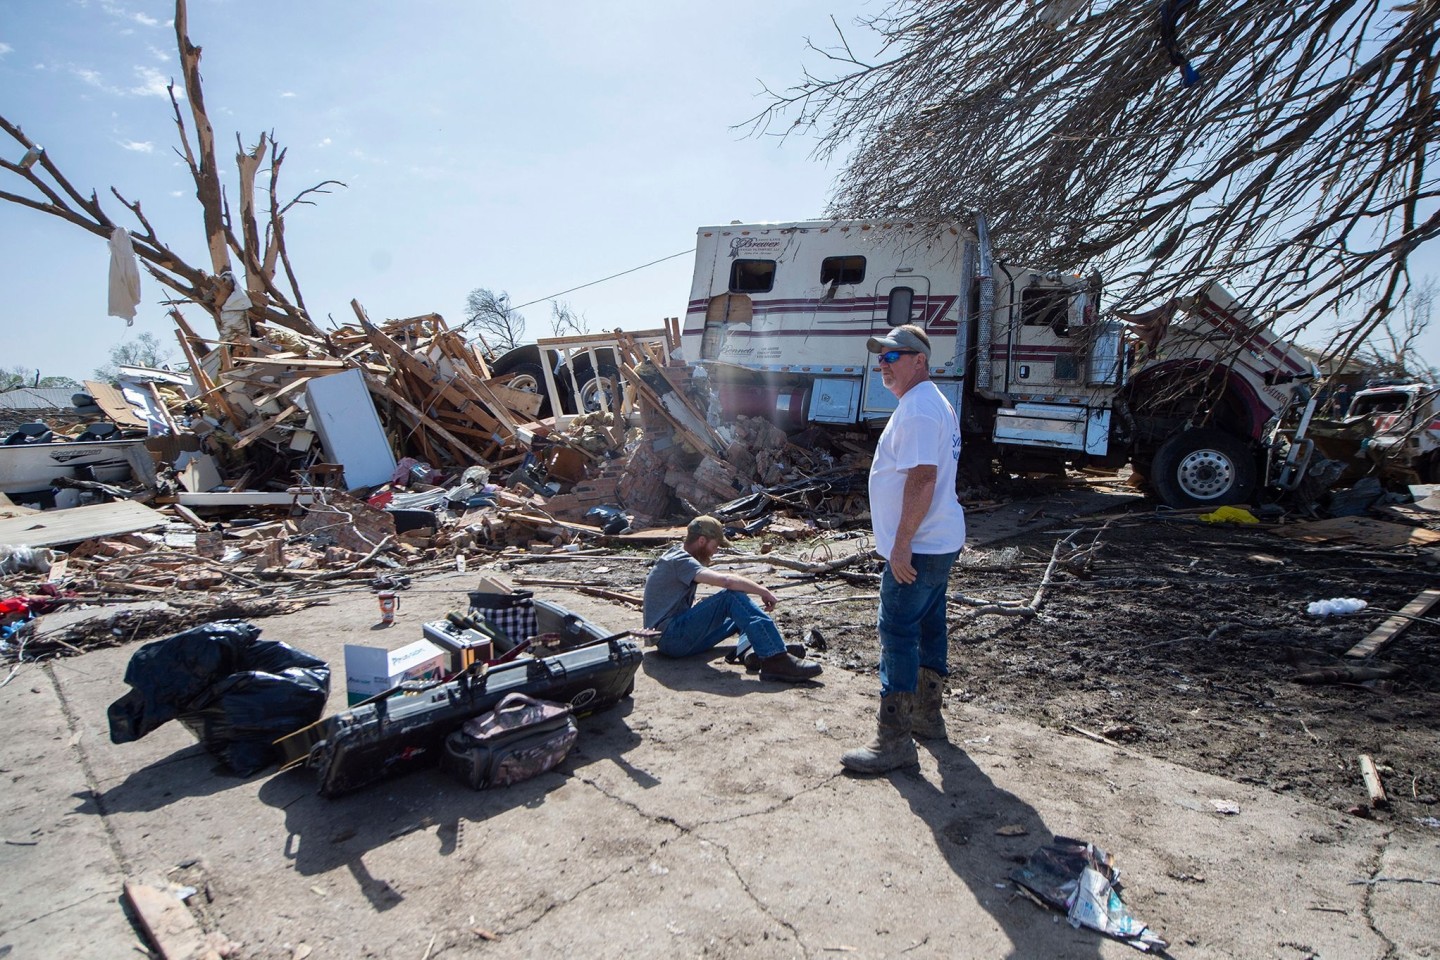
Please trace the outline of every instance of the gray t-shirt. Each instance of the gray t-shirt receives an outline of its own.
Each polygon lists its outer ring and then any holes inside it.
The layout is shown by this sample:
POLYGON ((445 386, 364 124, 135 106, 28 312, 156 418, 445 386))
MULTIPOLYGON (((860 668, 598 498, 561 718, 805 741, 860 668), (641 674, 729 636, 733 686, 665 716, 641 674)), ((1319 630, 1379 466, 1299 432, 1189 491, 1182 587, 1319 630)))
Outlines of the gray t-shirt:
POLYGON ((703 565, 686 551, 683 546, 677 545, 666 551, 656 563, 646 580, 643 598, 643 620, 645 628, 663 630, 670 619, 692 607, 696 591, 696 575, 704 569, 703 565))

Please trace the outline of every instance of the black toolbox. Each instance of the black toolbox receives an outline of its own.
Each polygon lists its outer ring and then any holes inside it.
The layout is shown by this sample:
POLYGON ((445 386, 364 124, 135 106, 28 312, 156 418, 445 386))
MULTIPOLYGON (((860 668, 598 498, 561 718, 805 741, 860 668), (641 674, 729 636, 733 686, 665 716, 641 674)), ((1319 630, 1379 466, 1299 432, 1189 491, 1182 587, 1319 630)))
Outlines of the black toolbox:
POLYGON ((379 780, 439 763, 445 738, 471 718, 494 708, 505 695, 518 690, 538 699, 568 704, 579 718, 612 705, 631 694, 643 654, 640 646, 625 633, 606 636, 604 630, 550 601, 535 600, 540 627, 554 653, 542 646, 536 650, 544 656, 524 656, 492 666, 476 665, 452 680, 399 688, 277 740, 286 770, 303 764, 316 772, 322 796, 335 796, 379 780))

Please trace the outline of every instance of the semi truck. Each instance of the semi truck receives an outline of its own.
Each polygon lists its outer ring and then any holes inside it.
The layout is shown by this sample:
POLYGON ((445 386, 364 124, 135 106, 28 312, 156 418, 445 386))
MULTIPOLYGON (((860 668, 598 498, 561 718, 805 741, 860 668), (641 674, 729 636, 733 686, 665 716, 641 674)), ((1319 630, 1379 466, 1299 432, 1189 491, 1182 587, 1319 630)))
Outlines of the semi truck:
POLYGON ((1375 383, 1355 393, 1340 417, 1319 421, 1311 431, 1311 438, 1325 456, 1347 467, 1343 479, 1353 480, 1373 473, 1386 487, 1402 489, 1409 485, 1440 484, 1440 384, 1412 381, 1375 383))
POLYGON ((1067 467, 1119 467, 1129 462, 1158 499, 1174 507, 1235 505, 1300 486, 1314 450, 1304 436, 1314 409, 1312 382, 1319 373, 1300 351, 1268 329, 1218 283, 1137 316, 1105 316, 1100 277, 1023 266, 995 256, 983 214, 969 222, 805 221, 707 226, 698 229, 694 275, 681 335, 683 356, 704 378, 722 418, 759 414, 794 432, 815 424, 879 427, 896 406, 866 345, 866 338, 907 322, 925 329, 932 343, 931 378, 956 406, 970 459, 1011 473, 1063 472, 1067 467))

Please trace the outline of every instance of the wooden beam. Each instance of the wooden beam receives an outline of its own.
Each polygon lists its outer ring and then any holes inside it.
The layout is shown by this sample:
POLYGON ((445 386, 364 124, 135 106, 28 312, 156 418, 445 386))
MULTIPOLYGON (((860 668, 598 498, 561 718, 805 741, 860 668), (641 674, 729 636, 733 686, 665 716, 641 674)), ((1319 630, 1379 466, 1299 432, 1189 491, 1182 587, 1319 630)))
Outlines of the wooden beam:
POLYGON ((1383 808, 1388 806, 1388 800, 1381 782, 1378 769, 1372 757, 1366 754, 1361 754, 1358 759, 1363 781, 1366 787, 1371 808, 1383 808))
POLYGON ((1408 628, 1415 619, 1424 616, 1440 599, 1440 589, 1431 588, 1423 591, 1413 599, 1399 612, 1388 619, 1368 636, 1346 652, 1344 656, 1359 658, 1367 657, 1377 654, 1408 628))
POLYGON ((219 960, 219 953, 207 943, 202 929, 183 901, 172 893, 142 884, 125 882, 124 892, 147 935, 164 960, 219 960))
POLYGON ((246 365, 277 366, 319 369, 341 370, 349 366, 344 360, 336 359, 324 359, 301 357, 278 357, 274 356, 262 357, 252 357, 235 357, 235 363, 246 365))

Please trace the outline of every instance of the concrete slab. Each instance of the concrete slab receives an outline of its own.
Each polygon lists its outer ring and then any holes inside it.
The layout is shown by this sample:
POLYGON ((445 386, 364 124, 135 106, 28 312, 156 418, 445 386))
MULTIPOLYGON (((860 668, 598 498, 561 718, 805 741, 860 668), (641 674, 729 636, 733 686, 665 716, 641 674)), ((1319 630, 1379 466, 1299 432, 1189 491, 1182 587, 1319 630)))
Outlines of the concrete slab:
MULTIPOLYGON (((121 956, 137 941, 119 906, 122 880, 193 885, 192 909, 238 944, 241 958, 623 956, 1120 958, 1134 952, 1018 897, 1007 875, 1031 850, 1058 834, 1090 839, 1115 853, 1131 911, 1171 940, 1173 955, 1198 958, 1439 956, 1433 923, 1440 887, 1413 882, 1351 883, 1379 875, 1414 878, 1436 874, 1436 846, 1299 801, 970 707, 949 713, 952 743, 923 749, 920 768, 870 780, 843 775, 837 756, 873 732, 874 681, 833 668, 811 687, 766 684, 715 657, 674 661, 647 654, 632 701, 583 721, 580 742, 560 770, 505 790, 474 793, 433 770, 389 781, 331 801, 316 795, 314 776, 302 771, 240 779, 223 773, 178 723, 131 744, 109 744, 105 707, 120 695, 132 645, 22 670, 0 693, 0 709, 15 725, 0 750, 9 783, 3 836, 39 844, 0 848, 0 943, 19 956, 121 956), (1238 804, 1239 814, 1217 814, 1212 798, 1238 804)), ((379 629, 374 596, 359 590, 336 594, 329 605, 259 622, 266 638, 284 640, 338 664, 345 642, 406 643, 420 635, 420 623, 463 605, 473 574, 419 581, 403 598, 395 627, 379 629)), ((554 598, 613 630, 638 625, 638 616, 601 601, 556 591, 554 598)), ((335 676, 329 707, 343 709, 344 677, 335 676)))

